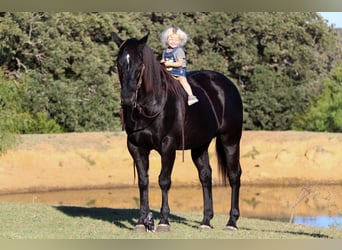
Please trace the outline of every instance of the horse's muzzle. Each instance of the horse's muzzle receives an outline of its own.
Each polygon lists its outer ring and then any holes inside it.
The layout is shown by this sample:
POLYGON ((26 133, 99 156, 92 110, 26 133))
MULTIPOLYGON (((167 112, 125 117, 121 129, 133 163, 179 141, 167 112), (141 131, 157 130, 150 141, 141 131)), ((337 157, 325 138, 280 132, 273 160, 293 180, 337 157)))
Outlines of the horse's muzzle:
POLYGON ((136 104, 136 97, 134 96, 132 97, 125 97, 127 98, 121 97, 121 106, 135 106, 136 104))

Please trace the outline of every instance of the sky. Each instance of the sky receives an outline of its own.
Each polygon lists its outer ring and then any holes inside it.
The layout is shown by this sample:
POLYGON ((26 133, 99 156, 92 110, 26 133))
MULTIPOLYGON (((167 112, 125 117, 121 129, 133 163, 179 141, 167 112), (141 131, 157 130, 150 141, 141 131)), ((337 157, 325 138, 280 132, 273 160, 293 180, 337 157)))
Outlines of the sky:
POLYGON ((324 19, 328 20, 328 23, 329 25, 334 24, 335 26, 335 28, 342 28, 342 12, 318 12, 324 19))

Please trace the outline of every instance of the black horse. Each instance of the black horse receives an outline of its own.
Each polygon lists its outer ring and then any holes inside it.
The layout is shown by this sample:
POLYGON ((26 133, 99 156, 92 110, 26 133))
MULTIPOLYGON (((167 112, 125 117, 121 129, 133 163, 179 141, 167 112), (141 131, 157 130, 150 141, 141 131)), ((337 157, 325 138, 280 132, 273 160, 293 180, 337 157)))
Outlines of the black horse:
POLYGON ((191 157, 198 171, 200 181, 203 189, 204 213, 200 228, 211 228, 210 221, 213 217, 212 190, 212 171, 209 163, 208 148, 212 139, 216 136, 216 147, 219 169, 224 185, 228 176, 231 189, 231 204, 230 215, 226 229, 237 229, 236 221, 239 217, 239 196, 241 169, 239 160, 240 156, 240 141, 242 130, 242 103, 240 95, 235 85, 223 75, 217 72, 207 70, 188 72, 187 77, 199 102, 191 106, 186 105, 187 96, 179 83, 170 75, 162 64, 158 61, 153 52, 146 44, 148 38, 148 34, 140 40, 135 38, 122 40, 116 33, 112 33, 112 38, 119 48, 116 62, 121 89, 121 101, 124 126, 127 134, 127 145, 138 172, 138 182, 140 194, 140 216, 136 226, 137 230, 144 228, 144 222, 149 213, 149 198, 148 194, 149 178, 149 155, 151 150, 156 150, 161 156, 161 171, 159 177, 159 185, 162 191, 162 199, 160 221, 157 227, 157 231, 168 231, 170 227, 168 219, 170 211, 168 203, 168 194, 171 184, 171 175, 177 150, 191 149, 191 157))

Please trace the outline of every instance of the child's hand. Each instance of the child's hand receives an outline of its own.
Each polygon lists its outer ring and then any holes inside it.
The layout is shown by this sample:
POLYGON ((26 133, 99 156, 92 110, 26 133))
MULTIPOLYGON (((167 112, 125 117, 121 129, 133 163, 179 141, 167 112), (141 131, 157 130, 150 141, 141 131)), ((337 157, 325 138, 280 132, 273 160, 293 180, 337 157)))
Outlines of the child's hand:
POLYGON ((165 61, 164 62, 165 66, 171 66, 170 63, 172 61, 167 60, 165 61))

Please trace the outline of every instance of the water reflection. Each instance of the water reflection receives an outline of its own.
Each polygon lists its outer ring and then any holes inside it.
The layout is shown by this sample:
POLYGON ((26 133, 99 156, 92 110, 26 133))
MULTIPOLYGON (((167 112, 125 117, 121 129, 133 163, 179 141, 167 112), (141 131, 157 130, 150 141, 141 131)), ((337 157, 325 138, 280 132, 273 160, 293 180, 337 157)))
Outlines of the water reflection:
MULTIPOLYGON (((315 226, 341 226, 342 204, 342 186, 338 185, 325 186, 319 185, 310 186, 290 187, 280 187, 274 186, 270 187, 258 186, 241 186, 241 193, 240 208, 242 217, 259 218, 276 220, 280 220, 288 222, 293 215, 293 223, 308 224, 312 223, 312 219, 307 218, 316 218, 315 226)), ((0 201, 33 202, 44 203, 54 205, 70 205, 100 207, 117 208, 139 208, 139 195, 137 186, 119 188, 52 192, 33 193, 23 194, 0 195, 0 201)), ((173 186, 170 191, 169 201, 171 210, 175 211, 179 210, 186 211, 203 211, 202 191, 200 186, 173 186)), ((230 206, 230 188, 220 187, 213 187, 213 200, 214 210, 216 214, 228 214, 230 206)), ((155 210, 159 210, 161 202, 161 192, 159 187, 150 187, 150 207, 155 210)))
POLYGON ((314 217, 308 216, 309 217, 303 216, 297 216, 299 217, 295 217, 293 223, 298 224, 303 224, 312 226, 317 227, 324 227, 328 228, 333 227, 333 228, 342 229, 342 216, 318 216, 314 217))

